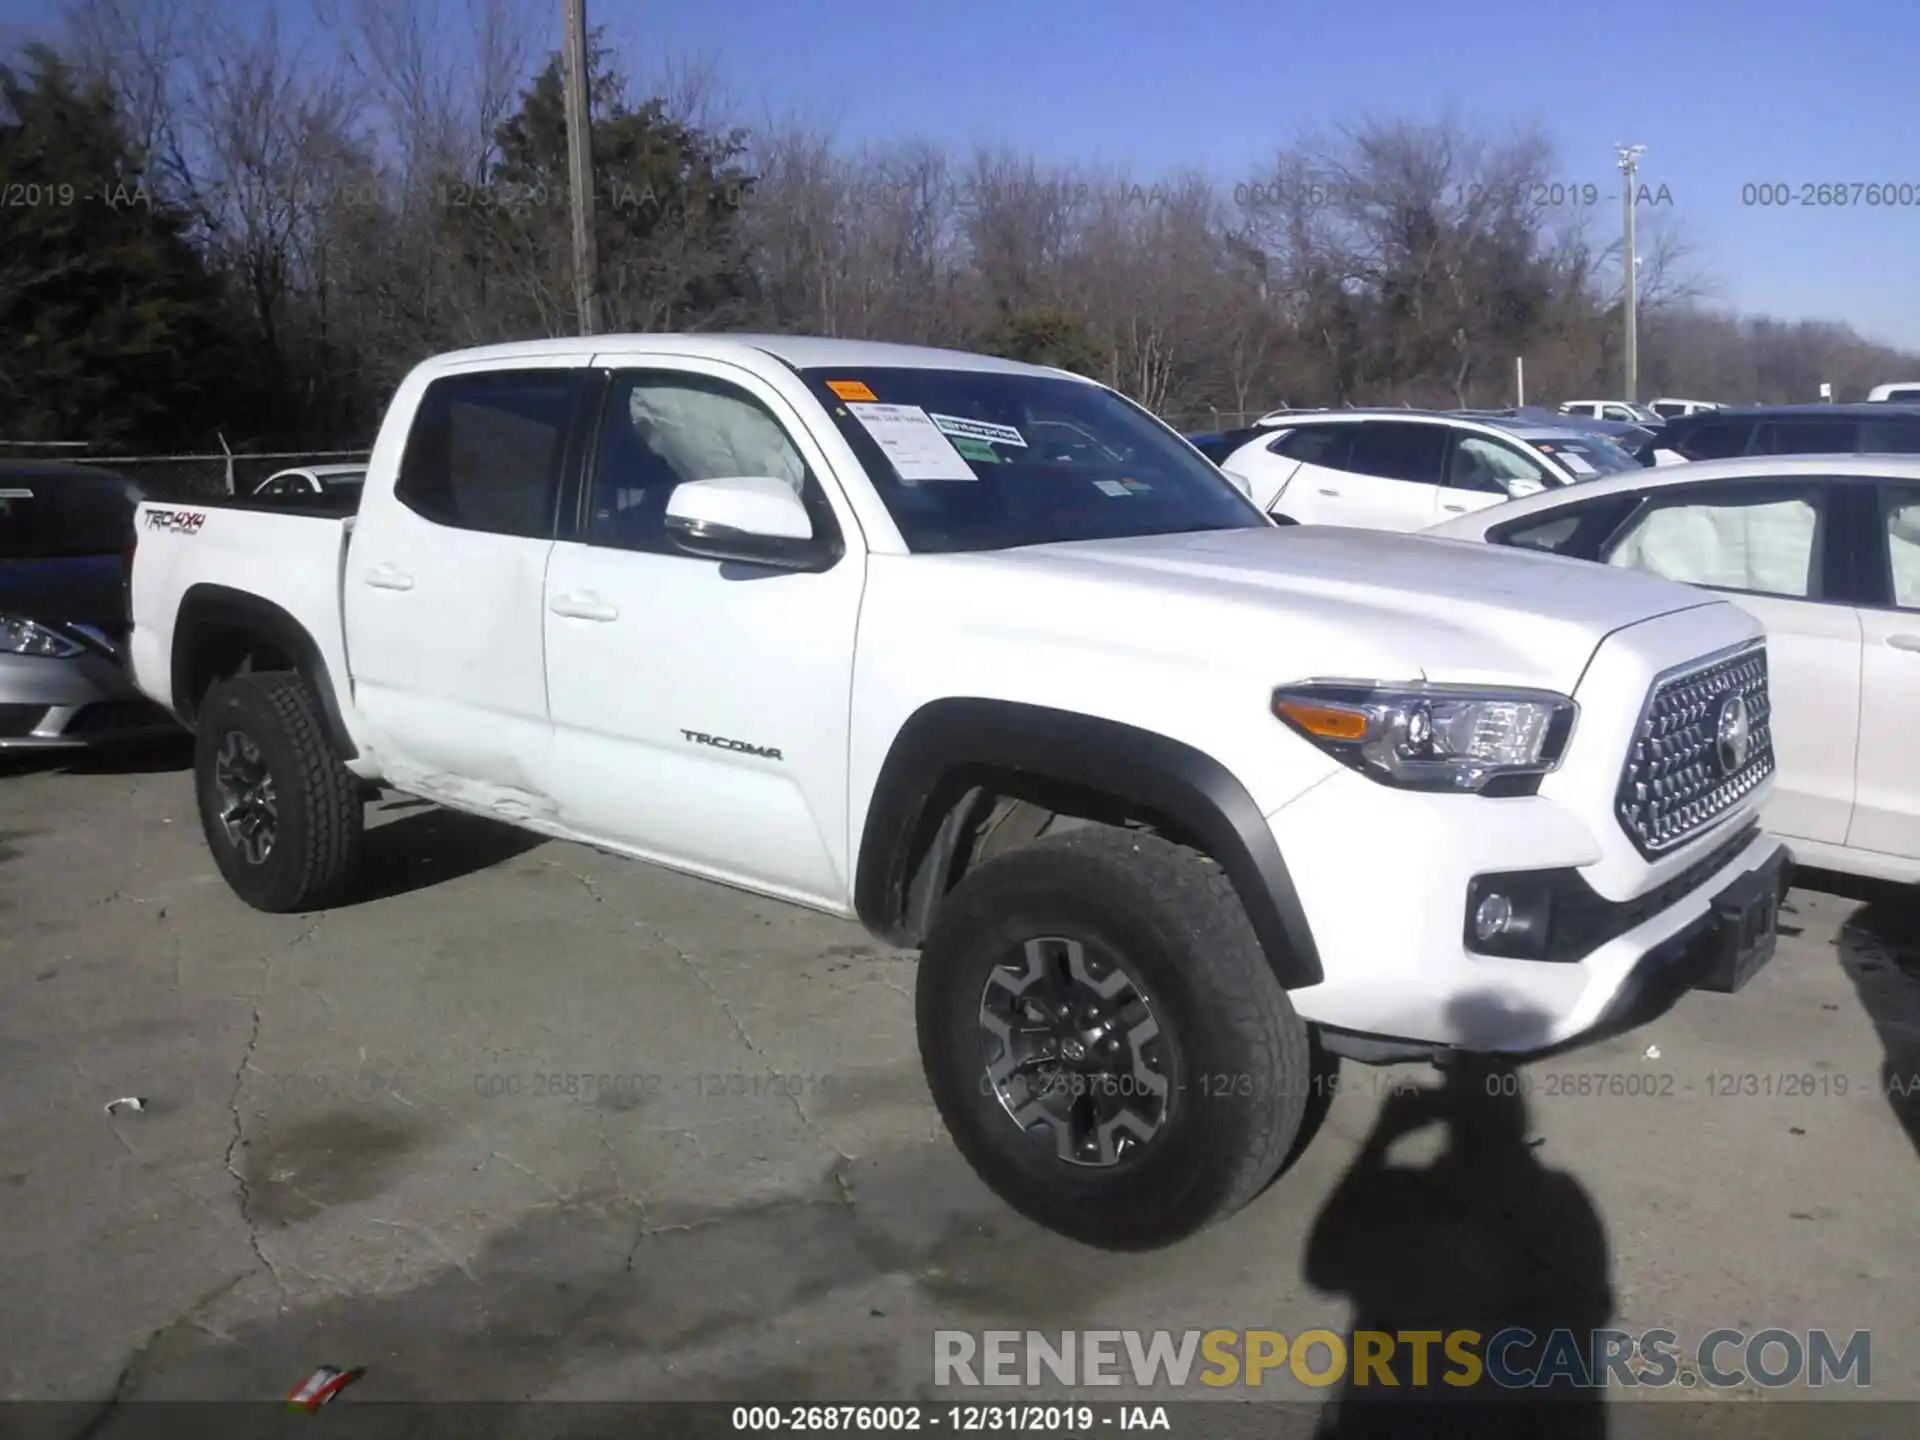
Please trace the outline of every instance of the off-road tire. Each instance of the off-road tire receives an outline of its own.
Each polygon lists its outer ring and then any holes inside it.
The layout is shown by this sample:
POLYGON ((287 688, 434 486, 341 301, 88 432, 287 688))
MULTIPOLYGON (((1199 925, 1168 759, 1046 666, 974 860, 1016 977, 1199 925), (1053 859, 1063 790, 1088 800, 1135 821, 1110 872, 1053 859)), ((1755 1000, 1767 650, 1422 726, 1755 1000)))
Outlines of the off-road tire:
POLYGON ((1111 1250, 1147 1250, 1172 1244, 1239 1210, 1279 1171, 1302 1124, 1310 1091, 1310 1033, 1278 982, 1225 872, 1208 858, 1151 834, 1098 825, 1043 839, 986 861, 967 874, 938 910, 919 963, 916 1000, 918 1037, 927 1081, 953 1141, 982 1180, 1012 1208, 1041 1225, 1084 1243, 1111 1250), (1102 1169, 1073 1164, 1016 1125, 986 1075, 990 1048, 979 1020, 983 992, 998 965, 1017 963, 1027 940, 1063 937, 1116 961, 1149 992, 1162 1037, 1172 1041, 1167 1067, 1173 1100, 1157 1133, 1138 1152, 1102 1169))
POLYGON ((220 872, 232 890, 250 906, 273 914, 319 910, 344 898, 356 878, 364 833, 363 783, 344 767, 326 735, 317 699, 307 681, 295 672, 247 673, 217 684, 205 697, 195 717, 195 778, 203 831, 220 872), (258 864, 250 862, 223 825, 216 773, 222 745, 231 732, 238 732, 255 746, 274 785, 278 816, 272 847, 258 864))

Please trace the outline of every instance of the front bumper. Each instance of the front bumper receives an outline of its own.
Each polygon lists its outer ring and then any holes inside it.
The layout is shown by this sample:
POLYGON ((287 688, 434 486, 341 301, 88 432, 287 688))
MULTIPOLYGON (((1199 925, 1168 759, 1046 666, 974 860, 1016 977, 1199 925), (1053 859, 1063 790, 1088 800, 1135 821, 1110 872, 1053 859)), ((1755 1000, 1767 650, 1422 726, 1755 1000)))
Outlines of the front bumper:
POLYGON ((1576 949, 1551 960, 1505 958, 1469 949, 1463 925, 1469 887, 1478 875, 1562 867, 1593 873, 1601 856, 1597 840, 1569 809, 1541 796, 1504 800, 1397 793, 1357 776, 1337 776, 1267 818, 1293 875, 1326 977, 1289 995, 1302 1017, 1324 1028, 1330 1047, 1360 1059, 1398 1060, 1456 1051, 1524 1057, 1582 1044, 1643 1022, 1691 988, 1716 988, 1711 970, 1721 939, 1720 897, 1743 882, 1784 891, 1788 854, 1781 842, 1757 829, 1747 808, 1651 866, 1629 893, 1595 893, 1581 920, 1587 933, 1576 949))
POLYGON ((0 751, 75 749, 180 733, 176 720, 140 694, 115 659, 89 650, 72 658, 0 655, 0 751))

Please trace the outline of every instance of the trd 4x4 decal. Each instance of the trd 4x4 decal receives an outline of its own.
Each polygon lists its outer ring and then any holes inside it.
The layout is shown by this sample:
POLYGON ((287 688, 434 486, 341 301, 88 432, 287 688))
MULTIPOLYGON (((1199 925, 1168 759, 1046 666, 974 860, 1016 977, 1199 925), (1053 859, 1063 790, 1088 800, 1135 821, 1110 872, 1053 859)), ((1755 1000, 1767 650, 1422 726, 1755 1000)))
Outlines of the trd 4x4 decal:
POLYGON ((154 510, 147 513, 147 528, 165 530, 184 535, 195 535, 202 527, 207 517, 204 512, 180 510, 154 510))

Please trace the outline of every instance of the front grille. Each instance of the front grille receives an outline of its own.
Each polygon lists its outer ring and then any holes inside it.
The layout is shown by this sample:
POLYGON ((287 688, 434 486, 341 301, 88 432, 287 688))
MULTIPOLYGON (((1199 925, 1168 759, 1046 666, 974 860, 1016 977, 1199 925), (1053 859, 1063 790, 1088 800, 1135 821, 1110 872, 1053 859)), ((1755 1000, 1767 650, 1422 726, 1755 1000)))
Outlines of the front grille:
POLYGON ((1652 857, 1677 847, 1730 811, 1775 771, 1765 645, 1758 643, 1730 656, 1657 681, 1634 733, 1618 791, 1617 812, 1622 827, 1644 856, 1652 857), (1735 696, 1744 707, 1748 750, 1742 762, 1734 745, 1737 710, 1730 714, 1730 700, 1735 696))

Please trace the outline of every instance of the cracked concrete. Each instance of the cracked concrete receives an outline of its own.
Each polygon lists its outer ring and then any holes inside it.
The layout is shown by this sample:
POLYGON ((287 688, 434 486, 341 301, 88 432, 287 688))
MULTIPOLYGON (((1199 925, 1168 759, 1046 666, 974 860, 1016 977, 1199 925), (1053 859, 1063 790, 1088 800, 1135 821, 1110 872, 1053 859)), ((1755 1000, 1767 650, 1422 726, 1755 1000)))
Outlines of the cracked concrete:
MULTIPOLYGON (((1027 1226, 987 1193, 956 1155, 928 1102, 912 1037, 913 961, 845 924, 640 865, 411 804, 378 805, 367 897, 323 916, 261 916, 233 900, 206 857, 184 772, 78 774, 30 768, 0 782, 0 1206, 0 1396, 73 1401, 72 1433, 110 1434, 125 1400, 229 1396, 276 1399, 319 1364, 370 1367, 351 1397, 849 1399, 925 1395, 935 1328, 1343 1327, 1355 1301, 1306 1281, 1308 1250, 1393 1081, 1420 1072, 1345 1070, 1321 1134, 1290 1173, 1235 1220, 1167 1253, 1109 1257, 1027 1226), (101 1105, 124 1093, 148 1097, 147 1112, 105 1116, 101 1105)), ((1530 1071, 1529 1151, 1591 1206, 1607 1238, 1603 1275, 1581 1274, 1536 1215, 1440 1202, 1411 1217, 1431 1250, 1490 1243, 1472 1224, 1497 1214, 1520 1288, 1604 1286, 1620 1326, 1872 1328, 1875 1394, 1920 1399, 1920 1362, 1901 1341, 1919 1322, 1910 1112, 1888 1102, 1886 1075, 1920 1070, 1920 941, 1854 901, 1803 889, 1777 963, 1739 997, 1695 996, 1649 1030, 1530 1071), (1712 1076, 1819 1076, 1814 1094, 1719 1094, 1712 1076), (1650 1081, 1635 1098, 1605 1091, 1616 1074, 1650 1081)), ((1394 1154, 1412 1165, 1437 1149, 1416 1136, 1394 1154)))

